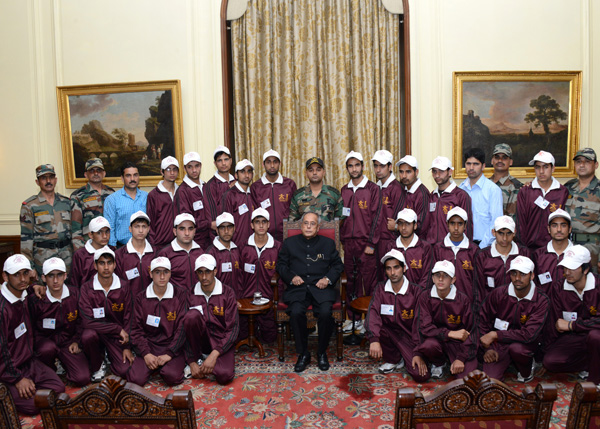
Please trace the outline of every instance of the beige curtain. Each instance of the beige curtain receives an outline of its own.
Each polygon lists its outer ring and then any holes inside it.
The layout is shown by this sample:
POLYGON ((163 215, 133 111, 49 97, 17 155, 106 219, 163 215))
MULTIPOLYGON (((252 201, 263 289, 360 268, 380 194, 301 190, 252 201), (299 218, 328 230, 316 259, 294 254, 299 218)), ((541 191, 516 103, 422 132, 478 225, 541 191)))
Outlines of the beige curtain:
POLYGON ((295 180, 299 187, 306 184, 304 161, 313 156, 320 156, 327 165, 326 182, 338 188, 349 181, 343 160, 350 150, 362 152, 368 176, 373 179, 370 159, 376 150, 388 149, 399 159, 400 151, 399 125, 400 93, 399 16, 390 14, 379 0, 250 0, 244 17, 231 22, 233 66, 235 147, 237 159, 249 158, 260 173, 262 169, 262 154, 271 147, 282 155, 282 174, 295 180))

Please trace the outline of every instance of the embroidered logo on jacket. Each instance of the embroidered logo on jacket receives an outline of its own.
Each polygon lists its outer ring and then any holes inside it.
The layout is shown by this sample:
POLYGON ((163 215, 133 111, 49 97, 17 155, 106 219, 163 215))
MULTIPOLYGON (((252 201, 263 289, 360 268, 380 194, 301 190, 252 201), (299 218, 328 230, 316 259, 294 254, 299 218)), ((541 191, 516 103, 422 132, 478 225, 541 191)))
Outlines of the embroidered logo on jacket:
POLYGON ((472 270, 474 269, 472 264, 471 261, 467 260, 463 260, 465 261, 462 261, 462 268, 465 270, 472 270))
POLYGON ((416 259, 412 259, 410 263, 410 268, 415 269, 421 269, 422 267, 422 260, 420 259, 418 260, 418 264, 416 259))
POLYGON ((289 194, 279 194, 279 201, 282 202, 288 202, 289 198, 289 194))
POLYGON ((70 312, 67 314, 67 318, 68 322, 72 322, 76 320, 78 316, 78 310, 73 311, 75 312, 70 312))
POLYGON ((594 306, 590 306, 589 310, 591 315, 594 316, 598 315, 597 314, 597 308, 594 306))
POLYGON ((389 196, 384 196, 382 199, 382 204, 385 205, 389 205, 389 196))
POLYGON ((264 266, 266 270, 274 270, 276 268, 276 264, 275 261, 265 261, 264 266))
POLYGON ((111 307, 112 311, 115 312, 120 312, 124 310, 124 303, 121 303, 120 305, 117 303, 113 303, 111 307))
POLYGON ((461 315, 457 315, 457 316, 450 314, 447 317, 447 323, 450 324, 455 324, 457 325, 461 323, 461 315))
POLYGON ((406 320, 413 319, 414 317, 414 309, 410 309, 410 314, 409 311, 405 309, 406 310, 402 310, 401 314, 401 318, 406 320))
POLYGON ((364 201, 360 200, 358 202, 359 209, 367 209, 367 202, 365 199, 364 201))
POLYGON ((167 320, 170 321, 175 321, 176 319, 176 312, 167 312, 167 320))
POLYGON ((224 308, 223 306, 219 307, 220 306, 216 306, 214 307, 213 308, 213 314, 217 316, 224 316, 224 308))
POLYGON ((445 205, 441 208, 443 208, 443 213, 447 215, 449 211, 453 209, 453 206, 451 205, 445 205))
POLYGON ((520 322, 523 326, 529 319, 531 317, 525 314, 522 314, 520 317, 520 322))
POLYGON ((234 264, 234 268, 238 270, 240 269, 239 262, 240 261, 235 261, 234 264))

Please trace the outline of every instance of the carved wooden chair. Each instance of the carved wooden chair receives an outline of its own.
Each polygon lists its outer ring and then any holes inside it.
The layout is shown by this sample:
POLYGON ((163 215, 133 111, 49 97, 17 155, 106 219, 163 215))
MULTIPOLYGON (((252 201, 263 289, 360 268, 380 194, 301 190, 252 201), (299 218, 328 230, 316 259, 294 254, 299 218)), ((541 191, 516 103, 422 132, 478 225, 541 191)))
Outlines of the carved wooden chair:
POLYGON ((600 428, 600 391, 594 383, 590 382, 578 382, 574 388, 568 413, 566 429, 575 429, 600 428))
MULTIPOLYGON (((280 286, 279 275, 275 274, 271 280, 271 284, 274 291, 274 297, 273 297, 277 330, 278 355, 279 361, 284 361, 284 324, 286 324, 287 332, 289 338, 289 322, 290 318, 286 311, 288 306, 281 300, 279 286, 280 286)), ((346 302, 346 285, 347 281, 345 273, 342 274, 336 288, 339 292, 339 297, 332 307, 332 314, 336 327, 334 335, 336 335, 336 341, 337 361, 343 360, 343 337, 342 326, 345 320, 346 302)), ((322 221, 320 225, 319 235, 327 237, 335 241, 336 249, 340 252, 340 221, 336 219, 332 221, 322 221)), ((289 222, 285 220, 283 222, 283 239, 301 234, 300 221, 289 222)), ((310 329, 316 326, 317 320, 310 305, 307 311, 307 325, 310 329)))
POLYGON ((101 383, 93 385, 75 397, 71 398, 66 394, 56 394, 53 390, 43 389, 35 393, 35 404, 40 409, 43 425, 47 428, 65 429, 76 427, 80 428, 107 427, 111 425, 118 425, 123 428, 127 425, 136 425, 147 428, 183 428, 188 429, 197 428, 195 417, 194 404, 191 391, 177 391, 164 398, 148 393, 145 389, 133 383, 129 383, 117 376, 108 376, 101 383))
POLYGON ((8 388, 4 383, 0 383, 0 427, 5 428, 22 428, 19 417, 12 397, 8 388))
POLYGON ((549 427, 553 404, 557 396, 557 387, 553 384, 539 383, 534 390, 527 386, 520 394, 500 381, 490 378, 483 372, 475 370, 462 379, 450 382, 438 392, 426 397, 414 388, 400 388, 397 393, 395 419, 395 428, 407 429, 420 427, 437 428, 454 428, 511 427, 539 429, 549 427))

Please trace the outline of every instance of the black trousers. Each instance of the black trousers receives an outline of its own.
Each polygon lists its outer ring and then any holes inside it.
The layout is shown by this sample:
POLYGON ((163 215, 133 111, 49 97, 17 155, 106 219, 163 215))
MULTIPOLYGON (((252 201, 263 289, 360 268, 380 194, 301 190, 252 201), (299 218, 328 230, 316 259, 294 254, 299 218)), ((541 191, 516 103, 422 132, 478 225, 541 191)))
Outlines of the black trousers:
POLYGON ((290 325, 295 338, 296 351, 299 355, 308 352, 308 335, 306 311, 309 306, 312 305, 314 314, 318 318, 317 322, 318 330, 318 346, 317 353, 322 354, 326 352, 331 335, 334 329, 334 321, 332 317, 332 301, 326 301, 319 304, 308 290, 304 301, 295 301, 289 304, 288 311, 290 318, 290 325))

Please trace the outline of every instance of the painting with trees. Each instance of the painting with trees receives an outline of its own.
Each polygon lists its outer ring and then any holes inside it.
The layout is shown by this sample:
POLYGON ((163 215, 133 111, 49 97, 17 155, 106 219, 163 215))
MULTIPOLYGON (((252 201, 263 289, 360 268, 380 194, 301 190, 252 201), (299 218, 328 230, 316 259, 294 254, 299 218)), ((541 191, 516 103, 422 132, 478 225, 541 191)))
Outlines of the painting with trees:
MULTIPOLYGON (((533 168, 527 164, 539 150, 544 150, 553 153, 556 160, 555 176, 564 177, 572 174, 574 165, 571 158, 578 148, 581 95, 581 72, 454 72, 454 155, 455 165, 463 167, 462 154, 469 148, 480 147, 487 153, 486 165, 491 173, 491 156, 494 146, 499 143, 508 143, 513 149, 513 167, 511 174, 522 177, 534 177, 533 168)), ((457 172, 457 177, 467 177, 462 167, 457 172)))
POLYGON ((61 87, 57 89, 66 182, 67 187, 77 187, 85 183, 84 166, 87 159, 97 157, 102 158, 107 174, 105 182, 119 186, 120 167, 126 160, 137 164, 141 178, 141 185, 154 186, 160 178, 160 160, 167 156, 174 156, 182 161, 183 147, 181 116, 181 102, 179 81, 163 81, 156 82, 61 87))

